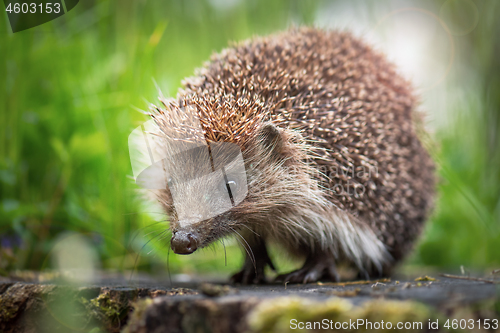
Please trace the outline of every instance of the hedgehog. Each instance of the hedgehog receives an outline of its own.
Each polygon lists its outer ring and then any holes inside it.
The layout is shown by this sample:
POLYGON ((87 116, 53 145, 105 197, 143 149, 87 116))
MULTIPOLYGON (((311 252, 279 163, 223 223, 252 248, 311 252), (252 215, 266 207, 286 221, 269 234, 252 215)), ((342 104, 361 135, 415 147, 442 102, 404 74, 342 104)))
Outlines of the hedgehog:
POLYGON ((348 32, 329 31, 308 27, 299 27, 265 37, 257 37, 232 45, 216 55, 191 77, 184 80, 176 98, 159 97, 160 104, 151 106, 150 115, 157 126, 160 146, 169 157, 164 159, 164 171, 168 171, 167 186, 154 192, 169 217, 171 249, 178 254, 190 254, 228 236, 235 236, 245 252, 244 267, 230 278, 234 283, 249 284, 266 283, 265 268, 276 269, 268 253, 269 244, 277 246, 293 257, 304 260, 303 266, 295 271, 277 275, 276 281, 307 283, 323 280, 339 281, 338 267, 343 264, 353 268, 364 278, 390 274, 393 267, 411 251, 432 208, 434 189, 434 163, 418 137, 422 115, 416 110, 417 102, 411 85, 384 56, 348 32), (219 199, 224 191, 230 194, 231 204, 224 206, 219 199))

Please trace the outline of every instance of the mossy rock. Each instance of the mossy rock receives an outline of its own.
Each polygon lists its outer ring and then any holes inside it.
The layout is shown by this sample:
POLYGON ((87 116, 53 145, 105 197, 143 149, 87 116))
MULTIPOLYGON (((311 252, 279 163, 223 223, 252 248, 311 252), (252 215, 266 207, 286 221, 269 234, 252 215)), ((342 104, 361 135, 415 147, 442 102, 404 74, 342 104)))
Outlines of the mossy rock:
POLYGON ((280 297, 258 304, 248 317, 249 327, 256 332, 277 332, 318 331, 326 329, 335 330, 340 330, 344 332, 369 332, 374 331, 378 332, 393 331, 399 323, 414 323, 411 332, 426 332, 429 320, 438 319, 430 307, 420 303, 411 301, 376 300, 368 301, 359 306, 355 306, 348 300, 334 297, 324 301, 314 301, 302 297, 292 296, 290 297, 280 297))

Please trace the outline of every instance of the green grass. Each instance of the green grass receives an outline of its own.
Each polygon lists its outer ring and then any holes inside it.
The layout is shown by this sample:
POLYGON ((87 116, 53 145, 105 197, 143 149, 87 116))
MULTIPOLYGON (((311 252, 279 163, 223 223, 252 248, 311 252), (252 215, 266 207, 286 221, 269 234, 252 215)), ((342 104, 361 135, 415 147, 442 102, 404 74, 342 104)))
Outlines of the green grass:
POLYGON ((500 3, 492 1, 477 2, 480 19, 476 28, 469 34, 463 37, 456 37, 457 53, 456 62, 463 65, 461 69, 456 65, 448 80, 449 85, 465 87, 462 95, 451 95, 447 106, 448 125, 437 132, 434 139, 437 149, 435 158, 439 168, 438 199, 434 216, 426 231, 416 255, 416 263, 455 267, 462 265, 469 267, 484 267, 500 265, 500 79, 500 60, 498 56, 500 41, 497 37, 500 32, 500 25, 497 19, 500 12, 500 3))
MULTIPOLYGON (((168 253, 166 240, 151 239, 167 227, 165 223, 153 225, 156 215, 149 213, 135 193, 136 187, 128 176, 132 175, 126 139, 132 130, 146 119, 133 108, 147 109, 147 102, 156 102, 155 81, 166 95, 174 96, 183 78, 191 75, 213 52, 221 50, 231 42, 284 29, 292 23, 313 24, 315 10, 322 2, 284 1, 235 2, 234 8, 227 5, 218 8, 205 1, 168 1, 162 2, 122 0, 117 1, 81 1, 71 12, 47 24, 15 34, 10 33, 5 14, 0 15, 0 217, 0 234, 4 245, 0 253, 0 273, 15 269, 40 269, 49 266, 48 258, 58 236, 67 231, 83 233, 98 253, 102 268, 138 269, 156 272, 164 272, 168 253), (23 245, 12 250, 5 243, 19 237, 23 245), (140 260, 135 261, 137 252, 142 253, 140 260)), ((500 61, 495 56, 500 48, 499 24, 494 21, 500 13, 498 4, 486 1, 480 7, 481 20, 473 33, 461 39, 463 60, 472 62, 478 78, 472 95, 465 97, 466 102, 453 104, 457 109, 447 128, 439 130, 435 136, 441 178, 436 212, 411 262, 418 264, 456 267, 463 265, 474 267, 500 265, 500 168, 499 129, 500 91, 500 61)), ((216 254, 209 250, 186 257, 169 254, 171 272, 228 272, 236 269, 242 257, 233 240, 227 247, 227 267, 222 246, 217 246, 216 254)), ((458 81, 467 79, 457 75, 458 81)))

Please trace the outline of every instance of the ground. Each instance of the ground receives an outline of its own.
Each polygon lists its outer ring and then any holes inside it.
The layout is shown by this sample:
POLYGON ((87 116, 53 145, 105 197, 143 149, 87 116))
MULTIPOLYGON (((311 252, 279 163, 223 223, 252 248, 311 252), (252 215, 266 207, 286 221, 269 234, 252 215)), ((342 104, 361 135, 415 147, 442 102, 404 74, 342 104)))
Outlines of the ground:
POLYGON ((146 276, 132 281, 122 277, 104 277, 95 283, 70 284, 61 280, 35 274, 0 279, 0 332, 121 332, 285 332, 304 327, 313 329, 330 328, 344 324, 342 331, 373 330, 378 332, 401 325, 413 325, 409 332, 428 331, 451 331, 465 326, 466 330, 481 331, 489 326, 490 330, 500 332, 500 302, 500 280, 489 278, 474 280, 465 276, 419 276, 404 280, 390 279, 336 283, 318 283, 302 285, 278 284, 251 286, 229 285, 215 282, 203 283, 201 278, 197 281, 183 282, 155 280, 146 276))

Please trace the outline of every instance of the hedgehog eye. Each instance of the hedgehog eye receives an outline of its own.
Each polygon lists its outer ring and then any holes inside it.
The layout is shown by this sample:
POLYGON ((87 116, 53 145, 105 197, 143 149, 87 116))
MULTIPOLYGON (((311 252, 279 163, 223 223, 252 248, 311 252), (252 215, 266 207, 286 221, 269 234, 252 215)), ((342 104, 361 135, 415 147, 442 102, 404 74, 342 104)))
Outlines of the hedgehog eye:
POLYGON ((228 192, 228 185, 230 190, 234 194, 237 188, 237 182, 233 179, 228 177, 227 182, 223 179, 223 180, 220 185, 220 190, 224 192, 228 192))
POLYGON ((232 180, 228 180, 227 185, 229 185, 230 188, 232 192, 235 192, 237 185, 236 181, 232 180))

